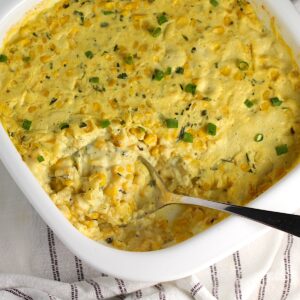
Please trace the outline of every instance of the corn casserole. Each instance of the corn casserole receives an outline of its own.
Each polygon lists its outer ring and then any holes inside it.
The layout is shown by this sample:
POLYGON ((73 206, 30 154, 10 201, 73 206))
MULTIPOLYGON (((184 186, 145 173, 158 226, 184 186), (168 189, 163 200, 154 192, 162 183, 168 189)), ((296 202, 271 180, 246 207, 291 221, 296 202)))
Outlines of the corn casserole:
POLYGON ((160 249, 185 240, 224 218, 226 214, 205 208, 172 206, 166 208, 124 227, 138 211, 151 207, 155 191, 155 186, 147 170, 137 158, 140 154, 155 166, 170 191, 177 193, 243 205, 256 197, 285 175, 298 162, 299 154, 300 112, 300 78, 299 71, 291 51, 277 32, 274 23, 268 28, 259 20, 250 4, 244 0, 135 0, 129 1, 63 0, 30 14, 9 33, 0 52, 0 119, 23 159, 58 208, 79 231, 93 240, 100 241, 118 248, 133 251, 146 251, 160 249))

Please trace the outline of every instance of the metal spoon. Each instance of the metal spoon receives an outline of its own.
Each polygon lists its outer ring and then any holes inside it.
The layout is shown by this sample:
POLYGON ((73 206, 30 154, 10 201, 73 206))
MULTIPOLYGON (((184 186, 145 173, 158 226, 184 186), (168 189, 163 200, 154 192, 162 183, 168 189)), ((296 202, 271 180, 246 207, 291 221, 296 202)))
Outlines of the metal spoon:
POLYGON ((263 224, 300 237, 300 216, 296 215, 277 212, 258 209, 224 203, 186 196, 179 195, 169 192, 162 180, 152 165, 143 157, 139 157, 140 161, 146 166, 154 182, 159 195, 156 199, 155 206, 152 210, 144 211, 136 216, 139 219, 160 209, 166 206, 174 204, 181 204, 201 206, 235 214, 263 224))

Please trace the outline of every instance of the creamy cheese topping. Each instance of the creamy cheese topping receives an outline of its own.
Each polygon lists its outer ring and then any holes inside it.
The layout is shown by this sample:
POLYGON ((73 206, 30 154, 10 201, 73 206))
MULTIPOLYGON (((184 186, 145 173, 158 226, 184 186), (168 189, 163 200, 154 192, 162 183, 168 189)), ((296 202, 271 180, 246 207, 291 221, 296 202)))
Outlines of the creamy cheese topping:
POLYGON ((27 17, 8 36, 0 53, 0 118, 9 135, 25 161, 57 206, 77 229, 89 237, 123 249, 144 251, 158 249, 185 240, 223 218, 224 214, 209 209, 192 207, 169 207, 123 228, 118 225, 128 222, 138 210, 152 205, 154 188, 147 170, 136 158, 141 154, 156 167, 171 192, 244 205, 271 186, 295 165, 299 158, 300 76, 290 50, 274 30, 269 29, 260 22, 249 3, 243 0, 136 0, 128 1, 64 0, 27 17))

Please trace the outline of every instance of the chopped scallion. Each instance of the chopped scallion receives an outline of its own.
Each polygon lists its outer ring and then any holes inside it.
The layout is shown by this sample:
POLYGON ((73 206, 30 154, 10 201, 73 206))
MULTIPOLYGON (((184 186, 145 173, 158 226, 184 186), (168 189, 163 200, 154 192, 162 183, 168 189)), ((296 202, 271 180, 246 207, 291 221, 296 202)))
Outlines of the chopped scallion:
POLYGON ((241 71, 245 71, 248 70, 249 66, 249 64, 247 62, 240 60, 237 62, 237 66, 241 71))
POLYGON ((276 154, 279 156, 285 154, 288 152, 288 148, 287 144, 284 144, 280 145, 276 147, 275 146, 276 154))
POLYGON ((278 98, 278 97, 274 97, 270 99, 272 106, 279 106, 284 102, 282 101, 278 98))
POLYGON ((215 7, 219 5, 219 1, 217 0, 210 0, 210 4, 215 7))
POLYGON ((110 15, 115 13, 112 11, 102 11, 103 15, 110 15))
POLYGON ((255 135, 254 140, 255 142, 259 142, 263 141, 264 137, 264 135, 260 133, 259 133, 255 135))
POLYGON ((217 127, 216 125, 212 123, 208 123, 207 126, 207 133, 210 135, 215 136, 217 132, 217 127))
POLYGON ((193 143, 193 135, 191 133, 185 132, 184 132, 182 140, 185 142, 189 143, 193 143))
POLYGON ((91 77, 90 79, 89 77, 89 82, 93 84, 98 84, 99 82, 99 77, 91 77))
POLYGON ((111 122, 107 119, 103 120, 101 120, 99 125, 100 125, 101 128, 106 128, 110 126, 111 122))
POLYGON ((178 128, 178 120, 174 119, 166 119, 166 122, 167 128, 178 128))
POLYGON ((165 70, 165 75, 171 75, 172 72, 172 68, 171 67, 167 67, 166 72, 165 70))
POLYGON ((159 25, 161 25, 169 21, 168 20, 168 19, 165 13, 163 13, 157 16, 157 21, 159 25))
POLYGON ((195 84, 191 83, 190 83, 186 85, 184 89, 185 92, 190 93, 193 95, 195 95, 197 86, 195 84))
POLYGON ((124 62, 129 65, 132 65, 134 62, 133 56, 132 55, 128 55, 124 57, 124 62))
POLYGON ((254 104, 251 100, 247 99, 244 101, 245 106, 249 108, 251 108, 254 104))
POLYGON ((161 70, 157 69, 155 69, 153 74, 152 77, 153 80, 160 81, 164 78, 165 73, 161 70))
POLYGON ((86 57, 90 59, 91 59, 95 56, 94 55, 92 51, 86 51, 85 54, 86 57))
POLYGON ((155 27, 157 28, 151 28, 149 31, 150 34, 154 37, 158 37, 161 33, 162 31, 160 27, 155 27))
POLYGON ((0 62, 4 63, 8 61, 8 57, 5 55, 4 54, 0 54, 0 62))
POLYGON ((180 74, 184 74, 184 68, 182 67, 177 67, 175 71, 175 73, 180 74))
POLYGON ((23 121, 22 125, 23 129, 28 130, 30 130, 32 123, 32 121, 26 119, 24 120, 23 121))
POLYGON ((41 162, 45 161, 44 157, 41 155, 40 155, 37 157, 37 161, 41 163, 41 162))

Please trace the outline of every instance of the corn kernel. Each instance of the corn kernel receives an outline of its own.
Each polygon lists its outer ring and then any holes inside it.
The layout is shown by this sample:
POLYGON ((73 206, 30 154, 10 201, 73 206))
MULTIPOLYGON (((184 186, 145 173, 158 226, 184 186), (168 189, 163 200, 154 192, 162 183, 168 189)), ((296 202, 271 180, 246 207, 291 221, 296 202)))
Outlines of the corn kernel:
POLYGON ((146 138, 145 136, 144 141, 148 146, 155 146, 157 143, 157 136, 154 134, 146 134, 146 138))
POLYGON ((112 184, 109 184, 104 190, 104 194, 109 197, 112 198, 116 198, 118 194, 118 190, 116 186, 112 184))
POLYGON ((229 76, 231 72, 231 69, 229 67, 225 66, 226 67, 222 67, 220 70, 220 73, 224 76, 229 76))

